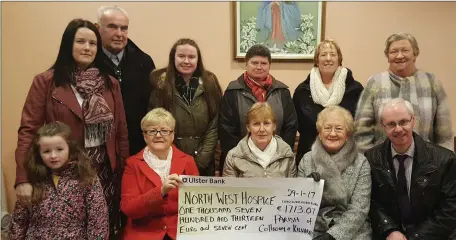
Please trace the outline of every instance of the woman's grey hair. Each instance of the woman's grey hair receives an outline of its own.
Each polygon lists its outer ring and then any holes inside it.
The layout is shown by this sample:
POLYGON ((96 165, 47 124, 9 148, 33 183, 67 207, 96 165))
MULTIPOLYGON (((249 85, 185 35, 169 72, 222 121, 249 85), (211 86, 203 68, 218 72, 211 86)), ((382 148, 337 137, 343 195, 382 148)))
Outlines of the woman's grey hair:
POLYGON ((316 127, 318 132, 320 133, 325 121, 327 120, 329 114, 332 113, 336 113, 338 117, 342 117, 344 121, 345 127, 347 132, 347 136, 351 136, 354 131, 354 122, 352 114, 349 111, 342 107, 336 105, 327 107, 320 112, 317 117, 316 127))
POLYGON ((117 11, 122 13, 128 18, 129 18, 127 13, 123 8, 119 7, 116 5, 110 6, 112 5, 107 5, 109 6, 102 6, 98 9, 97 16, 97 20, 98 24, 101 24, 101 19, 103 15, 110 11, 117 11))
POLYGON ((407 40, 411 43, 413 50, 414 55, 417 56, 419 55, 420 51, 419 46, 418 48, 418 43, 416 39, 412 34, 403 32, 400 32, 392 34, 386 39, 385 45, 385 48, 384 53, 387 58, 388 56, 390 47, 393 42, 403 40, 407 40))
POLYGON ((380 119, 380 122, 383 121, 383 112, 385 107, 388 106, 399 104, 401 103, 404 104, 408 112, 411 116, 414 116, 414 110, 412 104, 408 101, 401 98, 393 98, 381 104, 378 111, 378 115, 380 119))
POLYGON ((174 130, 176 122, 176 121, 172 114, 168 111, 163 108, 155 108, 147 113, 143 118, 141 121, 141 129, 144 131, 148 127, 154 125, 159 125, 163 124, 168 126, 172 130, 174 130))

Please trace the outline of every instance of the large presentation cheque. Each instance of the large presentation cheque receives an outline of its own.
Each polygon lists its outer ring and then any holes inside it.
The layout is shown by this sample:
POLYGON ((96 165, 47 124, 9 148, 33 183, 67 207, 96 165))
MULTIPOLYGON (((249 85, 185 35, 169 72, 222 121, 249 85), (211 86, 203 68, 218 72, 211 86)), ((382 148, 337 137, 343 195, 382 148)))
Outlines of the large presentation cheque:
POLYGON ((244 239, 277 240, 281 239, 294 240, 311 240, 315 222, 322 196, 324 181, 316 182, 311 178, 231 178, 182 176, 183 183, 179 188, 179 212, 177 234, 177 240, 239 240, 244 239))

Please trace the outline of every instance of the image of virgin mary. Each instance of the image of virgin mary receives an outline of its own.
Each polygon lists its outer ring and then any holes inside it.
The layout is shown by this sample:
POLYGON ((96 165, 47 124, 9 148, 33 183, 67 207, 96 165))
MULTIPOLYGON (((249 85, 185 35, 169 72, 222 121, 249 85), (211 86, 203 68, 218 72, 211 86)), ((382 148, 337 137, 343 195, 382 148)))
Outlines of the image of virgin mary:
POLYGON ((300 36, 301 32, 300 33, 301 14, 299 9, 295 2, 264 1, 259 6, 256 26, 259 30, 257 37, 257 42, 271 42, 275 48, 278 44, 280 46, 289 41, 294 41, 300 36))

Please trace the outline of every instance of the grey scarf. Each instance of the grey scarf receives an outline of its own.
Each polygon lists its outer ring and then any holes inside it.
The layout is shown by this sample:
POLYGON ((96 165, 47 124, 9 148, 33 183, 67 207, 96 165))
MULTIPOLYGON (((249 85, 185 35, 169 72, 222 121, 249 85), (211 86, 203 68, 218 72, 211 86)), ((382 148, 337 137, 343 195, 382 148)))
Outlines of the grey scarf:
MULTIPOLYGON (((341 176, 347 167, 353 164, 358 155, 358 151, 354 139, 350 136, 344 145, 337 153, 330 155, 324 148, 320 139, 317 138, 312 147, 311 154, 311 163, 316 171, 320 174, 321 179, 325 180, 323 195, 320 207, 320 213, 317 219, 319 223, 314 226, 324 226, 328 227, 330 224, 329 222, 337 212, 343 212, 347 210, 350 197, 348 195, 341 176)), ((314 229, 317 231, 325 231, 328 229, 314 229)))

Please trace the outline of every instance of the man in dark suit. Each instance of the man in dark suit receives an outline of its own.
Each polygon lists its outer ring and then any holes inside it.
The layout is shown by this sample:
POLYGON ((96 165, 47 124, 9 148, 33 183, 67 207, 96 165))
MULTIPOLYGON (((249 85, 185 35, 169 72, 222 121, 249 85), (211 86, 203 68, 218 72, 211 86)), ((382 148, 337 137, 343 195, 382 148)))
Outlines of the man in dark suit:
POLYGON ((417 134, 413 130, 417 122, 412 105, 407 101, 397 98, 388 101, 380 107, 379 112, 382 126, 388 138, 384 142, 365 152, 365 154, 371 165, 372 187, 370 216, 375 239, 400 240, 413 240, 417 239, 430 240, 447 240, 456 228, 456 156, 454 152, 434 144, 425 141, 417 134))
POLYGON ((130 155, 134 155, 144 148, 145 144, 140 125, 141 119, 146 115, 151 88, 148 76, 155 68, 154 62, 150 56, 144 52, 128 38, 128 31, 129 19, 127 13, 122 8, 115 6, 103 6, 98 11, 97 20, 98 18, 98 28, 102 39, 105 65, 108 70, 109 74, 116 78, 120 83, 126 116, 128 130, 130 150, 130 155))

